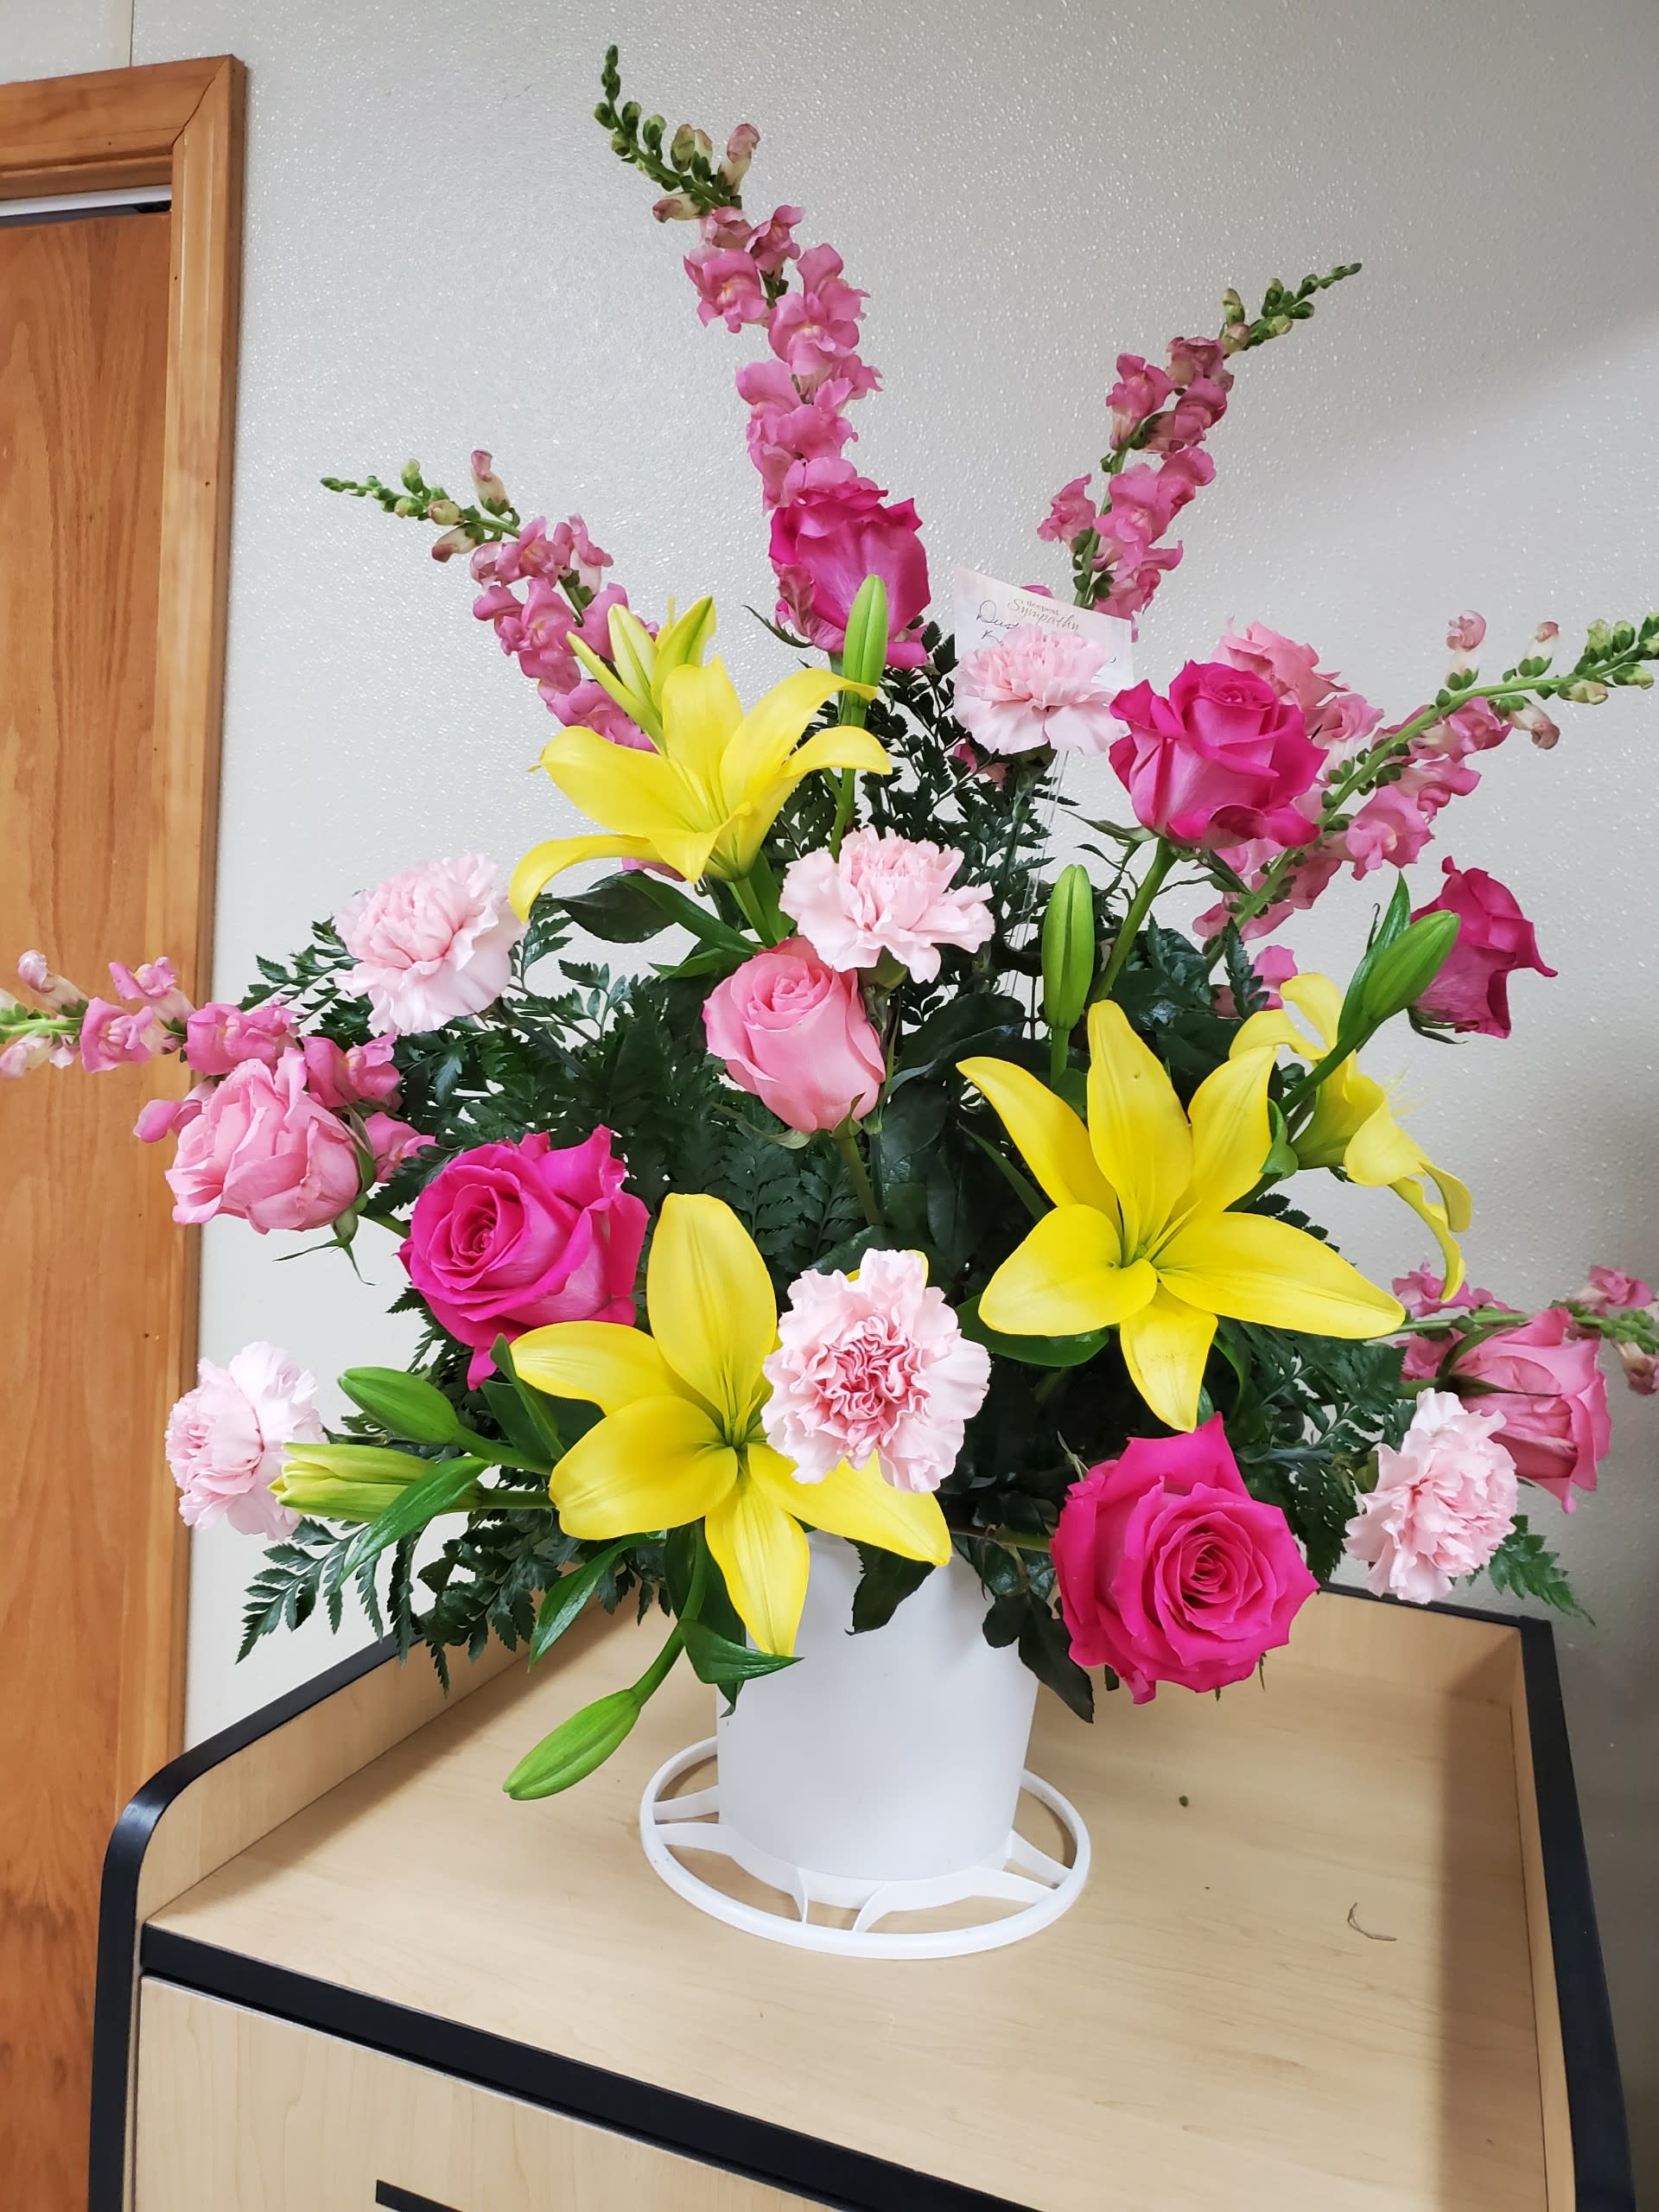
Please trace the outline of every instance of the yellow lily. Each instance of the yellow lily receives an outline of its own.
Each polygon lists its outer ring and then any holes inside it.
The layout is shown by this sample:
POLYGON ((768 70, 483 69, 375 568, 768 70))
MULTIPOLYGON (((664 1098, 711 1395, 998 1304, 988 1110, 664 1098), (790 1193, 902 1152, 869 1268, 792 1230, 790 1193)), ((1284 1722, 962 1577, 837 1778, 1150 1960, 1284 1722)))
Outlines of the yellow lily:
MULTIPOLYGON (((1384 1085, 1361 1071, 1351 1054, 1325 1076, 1315 1095, 1313 1115, 1294 1145, 1301 1166, 1338 1169, 1357 1185, 1392 1189, 1428 1227, 1440 1249, 1445 1272, 1442 1296, 1451 1297, 1465 1280, 1465 1266, 1455 1233, 1467 1230, 1471 1216, 1471 1196, 1463 1182, 1433 1164, 1394 1116, 1384 1085), (1425 1181, 1432 1181, 1440 1193, 1439 1205, 1428 1197, 1425 1181)), ((1281 987, 1282 996, 1301 1014, 1308 1034, 1282 1008, 1255 1013, 1241 1026, 1231 1048, 1235 1056, 1285 1046, 1311 1065, 1334 1046, 1343 1000, 1341 990, 1324 975, 1310 974, 1293 977, 1281 987)))
POLYGON ((617 745, 585 728, 565 728, 544 747, 540 764, 563 793, 607 834, 547 841, 531 849, 515 869, 510 893, 516 911, 524 917, 543 886, 565 868, 590 858, 628 858, 665 864, 690 882, 708 874, 730 880, 749 875, 776 815, 804 777, 823 769, 850 768, 886 774, 892 764, 884 748, 868 731, 842 725, 800 741, 820 707, 838 690, 874 696, 874 687, 853 684, 827 671, 799 670, 778 683, 745 715, 722 662, 705 667, 684 663, 668 671, 662 685, 662 738, 652 753, 617 745))
POLYGON ((674 669, 685 664, 699 665, 716 626, 714 601, 707 594, 677 619, 671 599, 666 620, 655 639, 638 616, 624 606, 613 606, 607 619, 613 658, 608 663, 572 632, 569 642, 575 655, 594 679, 650 737, 659 741, 663 736, 662 709, 665 680, 674 669))
POLYGON ((773 1654, 791 1653, 808 1582, 807 1525, 939 1566, 950 1558, 950 1536, 936 1497, 899 1491, 882 1479, 874 1458, 858 1469, 842 1461, 820 1483, 800 1482, 791 1462, 766 1442, 760 1413, 771 1391, 761 1365, 778 1341, 776 1302, 761 1256, 731 1208, 712 1196, 673 1194, 664 1200, 648 1261, 646 1300, 652 1334, 617 1324, 573 1321, 531 1331, 513 1343, 514 1368, 535 1389, 596 1403, 604 1416, 563 1455, 550 1474, 549 1490, 569 1535, 601 1541, 702 1521, 733 1603, 757 1646, 773 1654))
POLYGON ((1244 1053, 1211 1071, 1185 1112, 1165 1070, 1113 1001, 1089 1010, 1088 1125, 1031 1071, 1001 1059, 965 1060, 959 1071, 993 1105, 1053 1206, 990 1279, 978 1309, 988 1327, 1008 1335, 1075 1335, 1116 1324, 1130 1377, 1154 1412, 1172 1429, 1195 1427, 1203 1374, 1218 1315, 1285 1329, 1355 1339, 1383 1334, 1402 1323, 1403 1308, 1319 1240, 1274 1217, 1229 1211, 1255 1185, 1271 1144, 1267 1102, 1272 1051, 1244 1053))

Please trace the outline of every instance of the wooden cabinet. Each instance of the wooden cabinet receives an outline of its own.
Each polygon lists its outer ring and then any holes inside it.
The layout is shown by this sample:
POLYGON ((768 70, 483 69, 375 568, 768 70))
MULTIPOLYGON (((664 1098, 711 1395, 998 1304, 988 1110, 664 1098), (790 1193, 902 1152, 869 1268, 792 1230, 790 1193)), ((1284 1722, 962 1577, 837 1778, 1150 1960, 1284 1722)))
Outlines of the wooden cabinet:
POLYGON ((1110 1698, 1092 1732, 1042 1700, 1032 1763, 1084 1813, 1095 1845, 1091 1884, 1063 1921, 1008 1950, 925 1963, 849 1960, 768 1944, 696 1913, 650 1872, 634 1829, 642 1782, 672 1750, 708 1732, 709 1692, 671 1680, 618 1758, 566 1797, 521 1807, 501 1796, 499 1778, 562 1714, 641 1669, 627 1624, 588 1623, 531 1675, 498 1652, 464 1675, 446 1708, 427 1668, 363 1657, 164 1771, 123 1818, 105 1872, 91 2212, 782 2212, 828 2204, 849 2212, 1634 2212, 1619 2087, 1548 1628, 1328 1593, 1312 1602, 1266 1675, 1215 1700, 1167 1693, 1143 1709, 1110 1698))
POLYGON ((140 2001, 141 2067, 136 2117, 136 2202, 170 2212, 537 2212, 603 2204, 639 2212, 809 2212, 804 2201, 646 2143, 280 2020, 150 1979, 140 2001))

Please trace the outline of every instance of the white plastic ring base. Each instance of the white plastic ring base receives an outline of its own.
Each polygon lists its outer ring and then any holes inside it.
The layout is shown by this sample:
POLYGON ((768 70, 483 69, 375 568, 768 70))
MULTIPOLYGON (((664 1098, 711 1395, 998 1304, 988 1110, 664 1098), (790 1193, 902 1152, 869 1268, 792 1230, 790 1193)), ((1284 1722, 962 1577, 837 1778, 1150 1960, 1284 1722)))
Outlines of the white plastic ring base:
POLYGON ((715 1757, 717 1739, 711 1738, 675 1753, 650 1779, 640 1803, 640 1832, 646 1859, 661 1878, 681 1897, 709 1915, 751 1935, 801 1948, 864 1958, 922 1959, 963 1955, 1005 1947, 1049 1927, 1066 1911, 1084 1887, 1091 1859, 1089 1834, 1078 1813, 1058 1792, 1028 1771, 1022 1773, 1021 1788, 1055 1815, 1071 1839, 1073 1856, 1068 1867, 1012 1832, 1002 1853, 978 1866, 944 1878, 876 1883, 823 1874, 772 1858, 721 1824, 718 1784, 675 1798, 664 1795, 681 1776, 715 1757), (795 1917, 733 1898, 704 1880, 678 1857, 680 1851, 721 1856, 794 1903, 795 1917), (883 1932, 876 1923, 890 1916, 976 1900, 1020 1909, 959 1929, 883 1932), (855 1911, 855 1918, 847 1928, 814 1923, 810 1916, 815 1904, 855 1911))

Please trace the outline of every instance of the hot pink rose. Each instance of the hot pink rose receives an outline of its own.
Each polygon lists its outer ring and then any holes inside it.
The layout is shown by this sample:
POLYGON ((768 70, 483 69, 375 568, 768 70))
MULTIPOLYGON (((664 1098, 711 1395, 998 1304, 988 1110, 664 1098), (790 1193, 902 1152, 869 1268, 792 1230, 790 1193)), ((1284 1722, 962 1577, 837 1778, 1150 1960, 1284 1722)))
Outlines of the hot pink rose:
POLYGON ((801 490, 772 516, 770 552, 780 589, 780 619, 793 621, 810 643, 829 652, 841 652, 854 599, 868 575, 880 575, 887 590, 890 631, 887 660, 893 666, 918 666, 925 656, 920 643, 905 634, 929 604, 930 585, 919 518, 912 500, 885 505, 885 494, 842 460, 804 463, 801 490))
POLYGON ((1496 1433, 1500 1425, 1491 1400, 1466 1407, 1448 1391, 1426 1391, 1420 1395, 1410 1427, 1399 1449, 1379 1446, 1376 1485, 1359 1499, 1359 1510, 1346 1526, 1345 1544, 1350 1555, 1371 1565, 1366 1583, 1374 1593, 1426 1605, 1443 1598, 1453 1583, 1484 1568, 1513 1527, 1517 1497, 1516 1465, 1496 1433))
POLYGON ((435 1029, 452 1019, 479 1013, 499 998, 512 976, 512 954, 524 929, 497 884, 493 863, 479 854, 422 863, 357 896, 337 918, 340 937, 357 963, 346 978, 347 988, 369 999, 374 1027, 382 1033, 414 1033, 435 1029))
POLYGON ((838 858, 822 849, 804 855, 788 868, 779 901, 820 957, 837 970, 869 969, 888 953, 919 981, 932 981, 939 973, 943 944, 971 953, 995 932, 988 886, 950 887, 963 856, 955 849, 861 829, 845 835, 838 858))
POLYGON ((842 1273, 805 1272, 794 1281, 779 1325, 779 1348, 763 1363, 772 1393, 760 1414, 767 1439, 793 1465, 798 1479, 807 1484, 821 1481, 843 1459, 859 1466, 874 1457, 884 1480, 912 1493, 934 1491, 955 1466, 968 1421, 979 1409, 989 1382, 989 1353, 963 1336, 956 1315, 940 1291, 928 1284, 926 1262, 918 1252, 874 1249, 861 1261, 855 1282, 842 1273))
POLYGON ((1129 1687, 1135 1703, 1148 1700, 1163 1681, 1196 1690, 1212 1690, 1249 1676, 1266 1650, 1285 1643, 1295 1613, 1317 1587, 1281 1510, 1249 1496, 1218 1414, 1192 1433, 1129 1440, 1121 1457, 1096 1466, 1068 1492, 1052 1547, 1064 1617, 1078 1664, 1109 1666, 1129 1687))
POLYGON ((1550 978, 1557 973, 1541 961, 1533 927, 1506 887, 1480 868, 1459 870, 1449 858, 1442 865, 1446 880, 1439 899, 1414 912, 1414 921, 1427 913, 1450 912, 1459 917, 1459 936, 1443 966, 1418 1003, 1422 1014, 1457 1029, 1506 1039, 1511 1028, 1508 996, 1509 977, 1517 970, 1531 970, 1550 978))
POLYGON ((467 1380, 474 1387, 494 1370, 490 1348, 497 1338, 557 1322, 593 1319, 632 1326, 635 1315, 633 1289, 648 1217, 644 1202, 623 1188, 626 1169, 613 1151, 612 1132, 601 1126, 582 1144, 556 1149, 544 1133, 480 1147, 458 1156, 440 1171, 416 1200, 401 1257, 413 1283, 443 1329, 474 1349, 467 1380))
POLYGON ((181 1494, 180 1512, 188 1527, 209 1526, 221 1519, 244 1535, 277 1539, 291 1531, 299 1517, 273 1497, 269 1485, 281 1471, 284 1446, 291 1442, 322 1442, 326 1432, 315 1407, 316 1380, 276 1345, 257 1341, 245 1347, 223 1369, 202 1359, 196 1387, 176 1402, 168 1419, 165 1447, 168 1464, 181 1494))
POLYGON ((1261 677, 1220 663, 1189 664, 1177 676, 1166 699, 1144 682, 1116 695, 1112 705, 1129 732, 1110 747, 1111 766, 1126 785, 1138 820, 1179 843, 1214 847, 1264 836, 1283 846, 1301 845, 1315 836, 1315 826, 1293 803, 1313 784, 1325 756, 1306 737, 1304 713, 1261 677))
POLYGON ((180 1129, 177 1153, 166 1177, 176 1198, 173 1217, 181 1223, 200 1223, 220 1215, 245 1219, 258 1233, 313 1229, 337 1220, 359 1198, 361 1179, 359 1148, 346 1124, 318 1103, 307 1090, 304 1058, 290 1049, 272 1070, 256 1059, 244 1060, 206 1094, 199 1112, 180 1129))
POLYGON ((245 1010, 228 1002, 211 1001, 190 1013, 186 1022, 184 1058, 199 1075, 223 1077, 244 1061, 256 1060, 270 1068, 298 1039, 299 1016, 284 1003, 273 998, 245 1010))
POLYGON ((709 1046, 737 1086, 756 1096, 787 1126, 804 1133, 830 1130, 873 1110, 886 1070, 880 1039, 863 1006, 856 975, 839 973, 827 965, 803 938, 796 938, 751 958, 715 988, 704 1005, 703 1020, 709 1046))
POLYGON ((1573 1489, 1594 1490, 1599 1464, 1611 1439, 1606 1384, 1599 1365, 1597 1341, 1573 1336, 1571 1318, 1562 1307, 1550 1307, 1522 1326, 1493 1335, 1458 1353, 1447 1384, 1454 1390, 1468 1381, 1485 1387, 1473 1404, 1502 1416, 1498 1433, 1521 1477, 1552 1491, 1567 1510, 1573 1510, 1573 1489))
POLYGON ((963 656, 958 672, 952 711, 984 751, 1012 756, 1046 746, 1058 753, 1096 754, 1105 751, 1122 728, 1111 706, 1116 686, 1102 683, 1100 671, 1110 649, 1096 640, 1058 633, 1037 623, 1020 624, 1004 637, 963 656))

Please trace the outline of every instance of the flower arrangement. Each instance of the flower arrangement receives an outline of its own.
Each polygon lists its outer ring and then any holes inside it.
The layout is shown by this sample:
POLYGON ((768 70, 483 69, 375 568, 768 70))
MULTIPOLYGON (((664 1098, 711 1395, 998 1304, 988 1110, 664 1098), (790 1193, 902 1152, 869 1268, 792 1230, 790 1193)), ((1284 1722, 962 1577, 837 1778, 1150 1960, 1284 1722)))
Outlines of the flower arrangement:
POLYGON ((714 143, 624 102, 613 49, 597 114, 616 154, 658 186, 657 219, 682 226, 698 319, 752 341, 735 379, 766 527, 785 673, 746 709, 717 657, 710 598, 646 619, 579 516, 524 518, 481 448, 467 501, 406 469, 329 486, 437 530, 432 554, 470 570, 474 608, 557 724, 539 765, 591 830, 532 845, 506 888, 479 855, 423 862, 353 898, 237 1002, 191 1003, 168 960, 111 967, 112 997, 86 993, 25 954, 27 1002, 0 994, 0 1074, 179 1060, 190 1087, 143 1108, 137 1135, 171 1141, 176 1219, 393 1237, 423 1334, 411 1370, 347 1370, 351 1416, 326 1432, 311 1378, 269 1344, 203 1370, 167 1430, 183 1513, 272 1540, 249 1595, 245 1645, 322 1607, 338 1626, 346 1590, 437 1662, 496 1636, 538 1660, 590 1605, 663 1611, 669 1631, 647 1671, 531 1747, 505 1786, 526 1799, 569 1787, 615 1749, 678 1658, 726 1694, 792 1662, 813 1529, 860 1548, 859 1629, 874 1629, 955 1554, 988 1597, 985 1628, 1086 1718, 1096 1684, 1218 1689, 1252 1674, 1346 1553, 1378 1592, 1425 1603, 1473 1575, 1563 1609, 1575 1601, 1535 1519, 1592 1488, 1609 1437, 1603 1344, 1641 1393, 1659 1387, 1659 1306, 1648 1283, 1611 1268, 1536 1314, 1465 1283, 1471 1193, 1412 1137, 1362 1057, 1390 1021, 1438 1037, 1510 1035, 1511 977, 1552 974, 1510 890, 1447 857, 1440 896, 1413 910, 1404 879, 1494 746, 1557 743, 1556 709, 1652 682, 1659 619, 1594 624, 1574 657, 1548 622, 1501 673, 1484 670, 1481 618, 1459 615, 1433 696, 1391 721, 1304 645, 1254 622, 1167 679, 1121 683, 1109 664, 1184 552, 1171 529, 1216 473, 1210 448, 1248 359, 1295 330, 1357 264, 1224 305, 1218 331, 1117 359, 1100 467, 1060 488, 1035 535, 1064 553, 1070 599, 1030 586, 1026 619, 963 649, 937 619, 921 517, 855 466, 853 408, 880 385, 862 353, 864 297, 796 206, 745 209, 753 128, 714 143), (1394 1193, 1437 1256, 1382 1289, 1343 1258, 1312 1214, 1321 1175, 1394 1193), (1345 982, 1301 973, 1277 932, 1337 881, 1395 871, 1345 982), (1083 823, 1060 785, 1071 754, 1104 755, 1123 792, 1120 820, 1083 823), (646 953, 622 975, 578 956, 579 934, 646 953), (1195 882, 1209 905, 1184 931, 1167 902, 1195 882))

